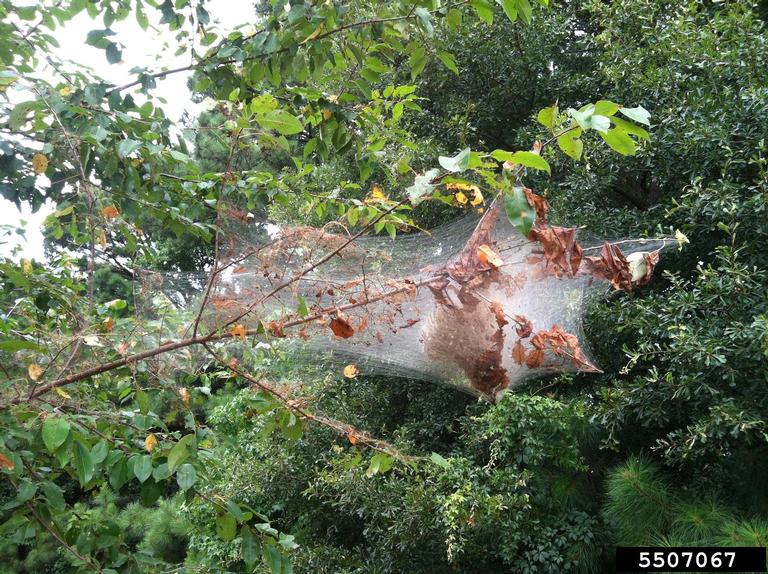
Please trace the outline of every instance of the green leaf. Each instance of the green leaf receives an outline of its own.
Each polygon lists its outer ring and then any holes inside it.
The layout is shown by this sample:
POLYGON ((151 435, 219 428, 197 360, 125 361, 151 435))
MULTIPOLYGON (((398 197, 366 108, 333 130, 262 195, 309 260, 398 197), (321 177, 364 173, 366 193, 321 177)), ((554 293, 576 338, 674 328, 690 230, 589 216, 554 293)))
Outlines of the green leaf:
POLYGON ((461 11, 455 8, 451 8, 448 12, 446 18, 446 23, 451 30, 456 31, 460 29, 462 21, 462 16, 461 11))
POLYGON ((122 57, 122 52, 117 43, 111 42, 106 46, 106 57, 109 64, 115 64, 121 61, 122 57))
POLYGON ((522 187, 515 186, 510 194, 505 195, 504 200, 504 206, 507 217, 510 223, 521 232, 524 237, 527 237, 534 225, 536 216, 535 210, 529 204, 522 187))
POLYGON ((493 9, 491 3, 487 0, 471 0, 470 4, 474 9, 479 19, 490 25, 493 24, 493 9))
POLYGON ((238 505, 238 504, 231 500, 228 500, 225 505, 229 513, 233 515, 238 522, 242 522, 245 521, 245 515, 242 510, 238 505))
POLYGON ((611 117, 610 120, 616 127, 630 134, 649 141, 650 137, 649 132, 633 123, 618 117, 611 117))
POLYGON ((455 173, 465 171, 469 166, 469 161, 471 152, 470 148, 465 148, 454 157, 439 156, 438 160, 441 166, 448 171, 455 173))
POLYGON ((431 22, 431 15, 429 11, 424 7, 417 7, 414 12, 418 19, 420 25, 427 35, 428 37, 432 37, 434 34, 434 30, 433 26, 431 22))
POLYGON ((636 152, 636 145, 629 135, 625 131, 615 128, 604 133, 600 133, 600 135, 605 142, 615 151, 623 155, 634 155, 636 152))
POLYGON ((496 0, 497 2, 502 8, 507 17, 511 22, 516 22, 518 15, 517 8, 517 4, 516 0, 496 0))
POLYGON ((36 102, 32 101, 28 101, 26 102, 22 102, 16 105, 10 114, 8 119, 10 130, 18 130, 26 123, 29 112, 37 108, 38 106, 36 102))
POLYGON ((186 491, 196 483, 197 477, 195 468, 190 463, 185 463, 179 467, 176 474, 176 478, 178 485, 182 491, 186 491))
POLYGON ((77 439, 74 443, 74 462, 80 484, 84 486, 92 479, 94 468, 90 452, 82 442, 77 439))
POLYGON ((14 352, 20 350, 31 350, 40 353, 44 351, 42 347, 32 342, 20 339, 12 339, 10 340, 0 341, 0 351, 5 351, 14 352))
POLYGON ((373 56, 368 56, 365 60, 365 66, 371 70, 379 74, 389 72, 390 68, 380 60, 373 56))
POLYGON ((649 119, 651 114, 645 109, 641 106, 638 106, 634 108, 629 108, 623 107, 620 109, 621 113, 630 119, 636 122, 646 125, 650 125, 649 119))
POLYGON ((227 513, 218 516, 216 520, 216 533, 222 540, 227 541, 234 539, 237 531, 237 523, 235 518, 231 514, 227 513))
POLYGON ((528 151, 519 151, 514 153, 510 160, 513 163, 518 164, 535 169, 545 171, 551 174, 551 169, 547 161, 538 154, 528 151))
POLYGON ((270 567, 272 574, 281 574, 282 566, 282 555, 276 546, 269 544, 263 545, 262 554, 263 561, 270 567))
POLYGON ((423 70, 426 65, 427 61, 426 51, 423 46, 418 46, 410 54, 409 62, 411 69, 411 77, 413 81, 423 70))
POLYGON ((150 455, 144 455, 134 459, 133 470, 135 477, 140 481, 138 482, 143 483, 152 475, 153 469, 152 460, 150 455))
POLYGON ((46 481, 41 484, 42 491, 49 505, 52 509, 60 512, 64 510, 66 506, 66 503, 63 494, 63 492, 59 486, 50 481, 46 481))
POLYGON ((556 121, 559 113, 557 104, 552 105, 552 106, 544 108, 538 112, 537 117, 537 121, 542 125, 548 129, 553 130, 556 121))
POLYGON ((299 133, 303 131, 303 125, 300 120, 285 110, 277 109, 256 117, 256 121, 263 127, 267 129, 272 129, 283 135, 291 135, 299 133))
POLYGON ((436 452, 432 452, 430 456, 430 460, 434 463, 444 468, 450 468, 450 463, 446 459, 436 452))
POLYGON ((583 143, 579 137, 581 131, 579 128, 578 130, 570 131, 558 137, 557 140, 558 145, 564 153, 573 159, 578 161, 581 157, 583 150, 583 143))
POLYGON ((593 113, 605 116, 612 116, 620 109, 619 105, 613 102, 606 100, 600 100, 595 104, 593 113))
POLYGON ((188 434, 181 438, 171 450, 168 456, 167 464, 171 472, 175 471, 175 469, 189 457, 191 445, 195 438, 195 434, 188 434))
POLYGON ((442 52, 438 52, 438 57, 445 66, 456 75, 459 75, 459 70, 457 66, 456 61, 453 55, 448 52, 440 51, 442 52))
POLYGON ((603 115, 593 114, 590 119, 590 124, 592 128, 602 134, 608 131, 611 123, 609 118, 603 115))
POLYGON ((365 476, 369 478, 377 474, 382 474, 388 471, 392 467, 394 460, 392 456, 379 452, 372 457, 368 468, 366 471, 365 476))
POLYGON ((241 529, 240 533, 242 542, 241 545, 242 557, 248 569, 251 570, 260 558, 262 549, 260 540, 246 524, 241 529))
POLYGON ((48 416, 45 420, 42 427, 42 438, 48 450, 52 452, 58 449, 66 440, 70 431, 70 423, 64 417, 52 416, 48 416))
POLYGON ((414 184, 407 188, 406 192, 412 204, 418 204, 424 197, 432 192, 435 186, 430 182, 439 175, 439 169, 434 168, 421 175, 417 175, 414 180, 414 184))
POLYGON ((297 310, 298 315, 301 317, 305 317, 309 315, 309 311, 307 306, 306 301, 303 296, 299 295, 298 300, 299 298, 299 304, 297 310))
POLYGON ((250 108, 253 113, 259 114, 263 114, 276 109, 280 105, 275 97, 270 94, 262 94, 251 100, 250 108))
POLYGON ((117 149, 118 157, 123 159, 132 153, 140 148, 142 144, 138 141, 130 139, 126 139, 121 141, 118 145, 117 149))
POLYGON ((517 4, 517 8, 518 12, 526 23, 526 24, 530 24, 532 17, 532 7, 529 0, 516 0, 517 4))

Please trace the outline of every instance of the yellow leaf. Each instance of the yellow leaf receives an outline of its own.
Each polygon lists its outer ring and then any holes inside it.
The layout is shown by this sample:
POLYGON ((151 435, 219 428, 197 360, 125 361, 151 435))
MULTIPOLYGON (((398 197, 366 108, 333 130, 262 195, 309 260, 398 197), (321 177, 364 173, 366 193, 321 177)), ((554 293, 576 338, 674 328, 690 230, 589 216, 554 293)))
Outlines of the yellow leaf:
POLYGON ((71 397, 65 390, 60 387, 55 387, 55 392, 62 397, 66 399, 71 399, 71 397))
POLYGON ((467 203, 468 199, 466 195, 462 192, 458 191, 455 196, 459 204, 464 205, 467 203))
POLYGON ((328 120, 333 116, 333 111, 329 108, 324 108, 322 113, 323 119, 327 121, 328 120))
POLYGON ((100 229, 97 236, 97 240, 99 244, 102 248, 106 248, 107 244, 107 240, 106 235, 104 229, 100 229))
POLYGON ((188 389, 183 387, 179 390, 179 394, 182 400, 183 404, 187 407, 189 407, 190 403, 190 394, 188 389))
POLYGON ((145 446, 146 450, 150 453, 158 446, 158 441, 154 433, 149 433, 145 440, 145 446))
POLYGON ((349 364, 344 368, 343 373, 346 378, 356 378, 359 373, 359 369, 353 364, 349 364))
POLYGON ((484 199, 482 194, 480 190, 475 186, 473 186, 473 198, 470 202, 472 206, 477 206, 483 203, 484 199))
POLYGON ((27 275, 31 274, 33 269, 31 261, 30 261, 26 259, 22 259, 22 271, 27 275))
POLYGON ((33 156, 32 161, 32 166, 34 171, 38 174, 43 174, 47 170, 48 164, 48 159, 44 154, 38 153, 33 156))
POLYGON ((229 333, 234 337, 238 337, 245 340, 247 332, 245 328, 242 324, 236 324, 229 333))
POLYGON ((111 219, 117 217, 119 214, 119 210, 113 205, 109 205, 102 208, 101 213, 106 219, 111 219))
POLYGON ((43 370, 37 363, 33 363, 28 366, 28 375, 33 381, 37 381, 43 374, 43 370))
POLYGON ((383 191, 382 187, 378 184, 375 184, 372 188, 371 193, 372 199, 386 200, 387 198, 383 191))
POLYGON ((492 267, 497 268, 501 267, 504 263, 500 256, 492 250, 489 246, 484 244, 478 248, 477 253, 479 260, 484 264, 492 267))

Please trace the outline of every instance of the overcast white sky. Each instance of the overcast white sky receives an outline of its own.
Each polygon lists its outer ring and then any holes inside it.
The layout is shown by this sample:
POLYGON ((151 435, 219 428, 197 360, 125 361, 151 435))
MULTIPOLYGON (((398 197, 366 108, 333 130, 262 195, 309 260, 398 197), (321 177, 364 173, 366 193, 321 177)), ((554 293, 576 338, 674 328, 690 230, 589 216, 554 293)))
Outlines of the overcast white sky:
MULTIPOLYGON (((57 30, 54 35, 61 46, 55 53, 61 58, 71 60, 92 68, 96 75, 116 84, 123 84, 136 78, 128 71, 135 66, 144 66, 154 70, 177 67, 189 63, 189 55, 174 56, 175 48, 169 49, 164 44, 174 45, 174 33, 167 32, 165 26, 158 24, 160 13, 152 8, 146 7, 150 25, 146 32, 140 28, 132 15, 122 22, 115 22, 111 28, 117 33, 112 39, 121 42, 124 47, 122 54, 123 63, 108 65, 104 51, 85 44, 86 35, 91 29, 104 29, 102 20, 91 20, 84 11, 64 28, 57 30)), ((32 214, 28 206, 24 206, 20 213, 10 201, 0 199, 0 225, 17 225, 20 220, 26 220, 26 241, 17 240, 12 243, 0 244, 0 255, 9 255, 15 244, 21 245, 22 250, 15 258, 43 259, 42 221, 53 211, 49 205, 32 214)), ((255 11, 251 0, 208 0, 205 5, 212 17, 211 25, 226 33, 239 26, 253 24, 255 11)), ((200 112, 200 106, 191 102, 186 84, 190 73, 178 73, 159 81, 154 94, 167 100, 163 108, 171 119, 178 120, 186 109, 192 116, 200 112)), ((40 68, 39 72, 51 81, 56 81, 53 70, 40 68)), ((10 94, 12 101, 22 100, 22 94, 10 94)), ((15 5, 29 5, 31 2, 16 2, 15 5)), ((25 21, 22 26, 30 26, 25 21)))

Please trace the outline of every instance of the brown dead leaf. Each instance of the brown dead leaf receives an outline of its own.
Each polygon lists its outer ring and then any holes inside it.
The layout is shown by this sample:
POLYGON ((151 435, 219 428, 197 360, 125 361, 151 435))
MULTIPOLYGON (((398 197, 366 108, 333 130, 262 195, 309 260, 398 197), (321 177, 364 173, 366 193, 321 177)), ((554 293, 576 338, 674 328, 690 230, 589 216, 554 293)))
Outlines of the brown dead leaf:
POLYGON ((231 329, 230 333, 232 337, 236 338, 240 338, 245 340, 247 332, 245 327, 241 324, 237 324, 231 329))
POLYGON ((503 305, 499 302, 494 302, 489 305, 491 309, 494 314, 498 327, 501 328, 508 324, 509 322, 506 317, 503 305))
POLYGON ((264 325, 267 332, 274 337, 279 338, 283 338, 287 336, 284 331, 284 327, 282 323, 277 321, 272 321, 264 325))
POLYGON ((528 204, 535 210, 537 218, 537 222, 543 223, 546 222, 547 213, 549 208, 547 200, 543 197, 535 193, 529 188, 525 187, 523 190, 525 194, 528 204))
POLYGON ((531 369, 539 367, 543 364, 544 360, 544 351, 541 349, 535 348, 527 355, 526 362, 526 366, 531 369))
POLYGON ((113 205, 103 207, 101 211, 102 216, 108 219, 116 218, 119 214, 119 210, 113 205))
POLYGON ((353 336, 355 331, 351 325, 344 319, 340 317, 336 317, 330 321, 330 327, 334 334, 336 336, 340 338, 345 339, 349 338, 353 336))
POLYGON ((632 275, 629 263, 620 248, 613 244, 607 242, 602 246, 600 257, 584 257, 585 272, 597 278, 601 278, 610 281, 613 289, 623 289, 627 291, 631 291, 633 286, 632 279, 632 275))
POLYGON ((356 445, 360 441, 360 437, 358 433, 354 430, 351 430, 347 432, 347 437, 349 441, 352 445, 356 445))
POLYGON ((523 364, 525 360, 526 352, 521 340, 518 340, 512 349, 512 358, 515 363, 519 365, 523 364))
POLYGON ((569 228, 550 226, 536 226, 529 235, 529 239, 537 241, 542 245, 544 258, 547 262, 547 269, 558 278, 564 274, 573 277, 579 269, 582 258, 582 249, 576 240, 576 228, 569 228))
POLYGON ((526 338, 530 336, 533 328, 530 320, 524 316, 520 315, 515 315, 514 319, 517 324, 516 332, 520 338, 526 338))
POLYGON ((189 407, 190 403, 190 397, 191 399, 190 393, 188 389, 184 387, 183 387, 179 390, 179 394, 183 403, 185 407, 189 407))

